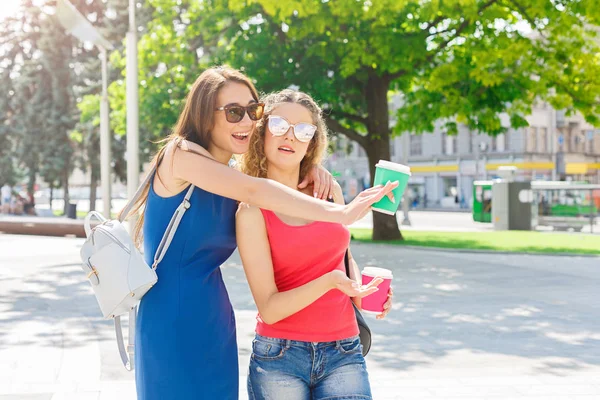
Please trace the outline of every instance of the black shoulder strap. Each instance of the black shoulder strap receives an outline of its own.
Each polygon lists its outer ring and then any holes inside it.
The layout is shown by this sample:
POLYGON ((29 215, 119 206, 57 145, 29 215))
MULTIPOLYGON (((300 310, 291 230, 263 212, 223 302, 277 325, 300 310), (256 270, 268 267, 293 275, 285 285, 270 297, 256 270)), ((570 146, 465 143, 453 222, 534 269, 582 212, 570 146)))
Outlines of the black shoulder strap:
POLYGON ((350 278, 350 271, 349 258, 348 251, 347 249, 344 258, 344 262, 347 276, 350 278))

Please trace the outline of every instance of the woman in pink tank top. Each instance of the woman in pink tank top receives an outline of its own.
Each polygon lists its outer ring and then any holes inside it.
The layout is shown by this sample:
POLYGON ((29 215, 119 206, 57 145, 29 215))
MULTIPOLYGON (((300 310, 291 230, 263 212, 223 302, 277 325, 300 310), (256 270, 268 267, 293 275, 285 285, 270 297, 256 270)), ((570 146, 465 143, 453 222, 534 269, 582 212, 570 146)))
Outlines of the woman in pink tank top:
MULTIPOLYGON (((356 319, 351 300, 360 305, 360 299, 376 291, 381 279, 375 279, 369 286, 362 286, 356 281, 361 279, 356 265, 349 252, 352 280, 345 275, 344 257, 350 241, 350 233, 344 225, 332 223, 304 220, 241 204, 236 216, 237 241, 245 272, 258 309, 256 337, 253 343, 248 379, 248 391, 250 399, 302 400, 315 399, 371 399, 371 392, 356 319)), ((306 94, 291 90, 286 90, 264 97, 265 113, 251 138, 250 149, 243 157, 242 170, 252 176, 272 179, 295 189, 310 167, 320 162, 327 147, 326 129, 319 106, 306 94)), ((341 188, 336 183, 334 201, 344 203, 341 188)), ((391 306, 391 294, 381 317, 385 317, 391 306)), ((310 188, 303 191, 310 196, 310 188)))

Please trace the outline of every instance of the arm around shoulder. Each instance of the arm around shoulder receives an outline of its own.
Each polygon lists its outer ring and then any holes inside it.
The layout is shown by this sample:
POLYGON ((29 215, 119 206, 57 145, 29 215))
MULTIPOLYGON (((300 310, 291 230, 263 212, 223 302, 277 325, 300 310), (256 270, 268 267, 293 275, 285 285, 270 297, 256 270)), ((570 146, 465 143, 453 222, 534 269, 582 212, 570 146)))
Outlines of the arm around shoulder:
POLYGON ((243 202, 248 202, 254 198, 261 189, 261 180, 244 174, 226 165, 219 162, 204 154, 205 150, 201 147, 192 143, 194 146, 176 148, 173 157, 173 174, 175 178, 189 182, 202 189, 212 193, 243 202))
POLYGON ((312 198, 273 180, 253 177, 244 174, 198 152, 193 148, 186 150, 178 146, 173 156, 173 176, 177 179, 189 182, 202 189, 222 196, 295 217, 332 222, 338 222, 345 217, 343 207, 312 198))

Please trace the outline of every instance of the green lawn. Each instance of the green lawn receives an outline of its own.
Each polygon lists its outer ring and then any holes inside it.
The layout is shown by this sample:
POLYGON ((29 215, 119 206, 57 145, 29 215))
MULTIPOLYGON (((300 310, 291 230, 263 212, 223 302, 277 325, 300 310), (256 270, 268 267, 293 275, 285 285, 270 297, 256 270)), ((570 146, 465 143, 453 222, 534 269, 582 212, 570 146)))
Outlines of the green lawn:
MULTIPOLYGON (((87 212, 81 211, 77 211, 77 218, 80 219, 84 219, 87 214, 87 212)), ((62 210, 53 210, 53 214, 56 216, 67 216, 63 214, 62 210)))
MULTIPOLYGON (((580 234, 550 233, 519 231, 480 232, 445 232, 411 231, 407 230, 402 232, 405 241, 393 241, 377 242, 399 245, 462 249, 475 249, 515 252, 549 253, 600 254, 600 236, 580 234)), ((351 232, 354 240, 365 242, 371 242, 371 229, 361 229, 351 228, 351 232)))
MULTIPOLYGON (((88 213, 89 212, 83 211, 77 211, 76 214, 78 219, 84 219, 88 213)), ((65 216, 62 211, 63 210, 53 210, 53 214, 56 216, 61 216, 59 217, 65 216)), ((113 220, 117 218, 117 214, 114 214, 113 212, 112 216, 113 220)))

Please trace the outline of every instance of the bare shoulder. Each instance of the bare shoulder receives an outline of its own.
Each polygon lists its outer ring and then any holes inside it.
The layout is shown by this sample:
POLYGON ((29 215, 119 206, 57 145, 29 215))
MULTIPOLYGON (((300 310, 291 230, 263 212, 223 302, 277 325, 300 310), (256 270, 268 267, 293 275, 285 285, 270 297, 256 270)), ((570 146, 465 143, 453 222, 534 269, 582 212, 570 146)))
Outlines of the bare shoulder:
POLYGON ((174 152, 174 141, 171 141, 165 145, 164 153, 162 159, 158 160, 157 174, 154 178, 154 189, 159 196, 168 197, 179 193, 187 184, 187 182, 176 177, 173 170, 174 152))
POLYGON ((240 204, 236 213, 236 235, 240 249, 246 248, 245 244, 249 243, 253 243, 255 244, 263 238, 266 240, 266 226, 264 218, 259 208, 245 203, 240 203, 240 204))
POLYGON ((243 202, 239 204, 238 209, 236 213, 236 220, 239 224, 239 222, 244 222, 253 223, 259 220, 263 220, 262 214, 259 208, 249 204, 243 202))
POLYGON ((178 147, 181 150, 194 153, 200 155, 208 157, 212 159, 214 159, 214 158, 208 151, 208 150, 196 143, 186 140, 181 140, 178 147))

